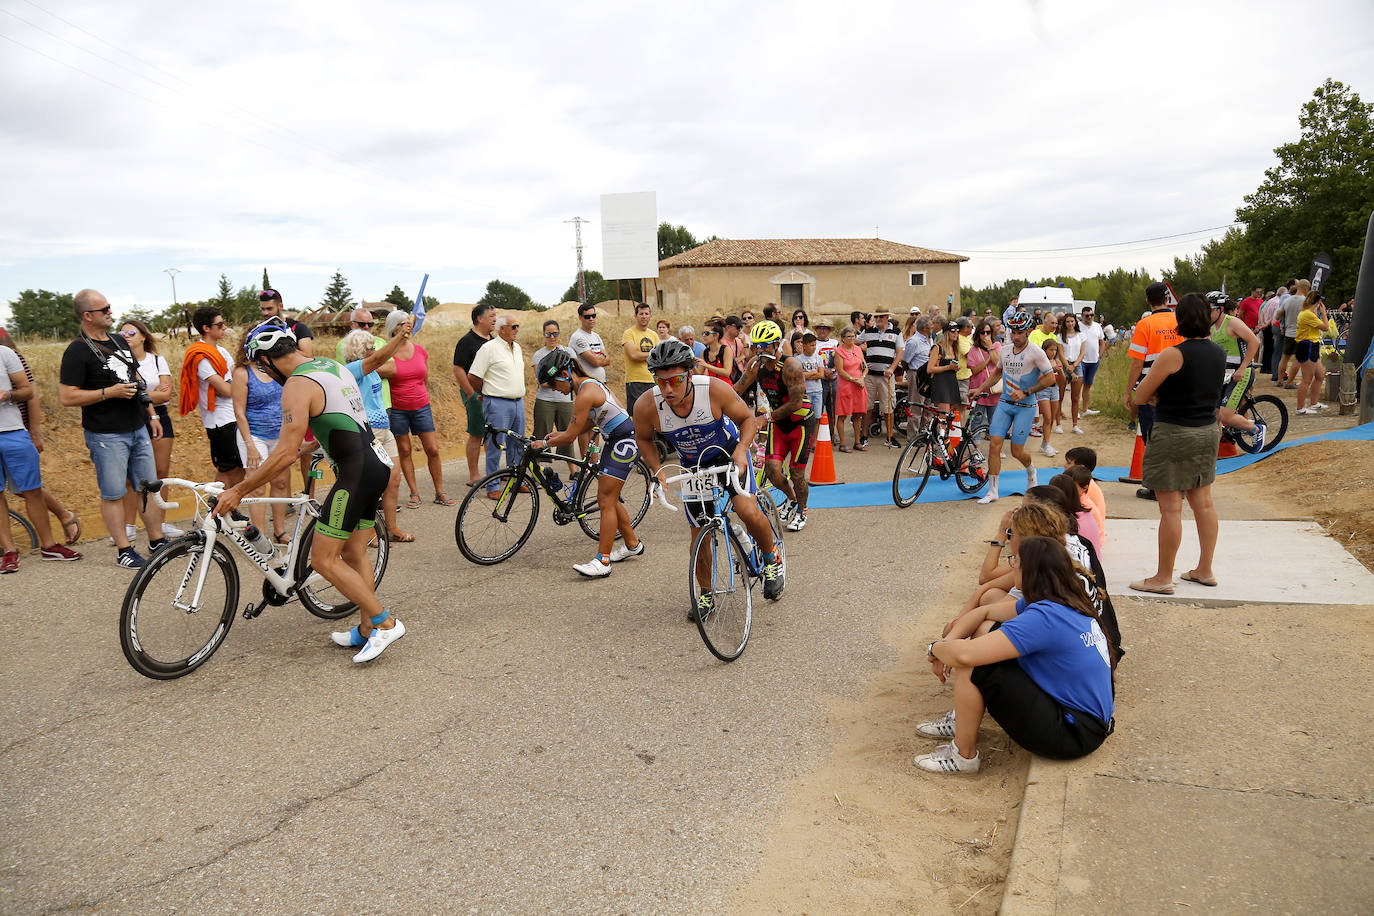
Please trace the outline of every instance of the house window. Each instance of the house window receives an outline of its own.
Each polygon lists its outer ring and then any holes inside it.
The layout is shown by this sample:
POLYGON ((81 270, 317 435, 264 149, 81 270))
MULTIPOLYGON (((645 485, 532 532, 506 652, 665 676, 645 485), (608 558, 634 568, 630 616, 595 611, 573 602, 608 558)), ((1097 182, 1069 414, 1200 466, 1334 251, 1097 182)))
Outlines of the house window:
POLYGON ((922 287, 926 285, 926 271, 909 271, 909 284, 913 287, 922 287))

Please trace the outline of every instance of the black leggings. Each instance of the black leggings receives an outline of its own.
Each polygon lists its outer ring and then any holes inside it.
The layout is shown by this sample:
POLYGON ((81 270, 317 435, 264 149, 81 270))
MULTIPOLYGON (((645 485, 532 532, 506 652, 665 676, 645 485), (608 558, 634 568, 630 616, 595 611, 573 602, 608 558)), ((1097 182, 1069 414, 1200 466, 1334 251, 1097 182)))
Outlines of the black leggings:
POLYGON ((1112 729, 1090 714, 1068 708, 1050 696, 1026 674, 1015 658, 988 665, 975 667, 971 674, 972 683, 981 692, 987 711, 1017 744, 1034 754, 1051 759, 1076 759, 1090 754, 1100 746, 1112 729))

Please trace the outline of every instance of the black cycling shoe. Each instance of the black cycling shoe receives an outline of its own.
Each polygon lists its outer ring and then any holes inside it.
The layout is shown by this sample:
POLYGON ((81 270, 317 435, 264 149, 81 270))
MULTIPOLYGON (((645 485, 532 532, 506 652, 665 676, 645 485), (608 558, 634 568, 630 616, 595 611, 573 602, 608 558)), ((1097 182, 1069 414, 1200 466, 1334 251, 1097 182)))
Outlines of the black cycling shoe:
POLYGON ((703 592, 698 595, 696 605, 689 610, 687 617, 688 621, 695 623, 700 619, 704 619, 712 613, 715 608, 713 596, 709 593, 703 592))
POLYGON ((785 584, 783 566, 781 560, 771 560, 763 566, 763 577, 764 581, 763 594, 767 600, 777 600, 781 595, 785 584))

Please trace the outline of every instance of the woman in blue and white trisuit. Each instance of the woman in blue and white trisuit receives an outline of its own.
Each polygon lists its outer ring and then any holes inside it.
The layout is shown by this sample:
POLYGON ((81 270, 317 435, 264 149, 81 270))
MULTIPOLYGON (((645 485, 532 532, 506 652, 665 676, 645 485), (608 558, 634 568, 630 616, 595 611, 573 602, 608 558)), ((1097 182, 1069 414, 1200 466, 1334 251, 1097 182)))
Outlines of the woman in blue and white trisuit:
POLYGON ((644 554, 644 547, 635 534, 627 509, 619 497, 624 483, 639 456, 633 420, 602 382, 588 376, 578 360, 562 350, 555 350, 539 361, 538 383, 573 397, 573 415, 567 429, 531 443, 537 449, 567 445, 597 426, 603 439, 599 468, 597 498, 600 514, 598 553, 591 561, 574 565, 574 570, 583 576, 597 578, 610 575, 612 563, 644 554), (612 550, 617 530, 623 538, 622 545, 612 550))

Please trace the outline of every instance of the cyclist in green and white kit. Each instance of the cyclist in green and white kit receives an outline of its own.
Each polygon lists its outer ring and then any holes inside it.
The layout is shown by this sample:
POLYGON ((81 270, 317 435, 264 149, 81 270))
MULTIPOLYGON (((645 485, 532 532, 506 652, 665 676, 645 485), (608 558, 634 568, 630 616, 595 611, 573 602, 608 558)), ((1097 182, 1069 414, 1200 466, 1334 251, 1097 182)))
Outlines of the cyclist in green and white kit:
MULTIPOLYGON (((316 524, 310 565, 359 608, 362 621, 350 631, 331 634, 335 644, 361 649, 352 659, 356 662, 370 661, 406 632, 404 625, 380 604, 375 595, 371 565, 365 552, 374 528, 374 517, 390 476, 391 460, 374 441, 356 380, 348 369, 329 359, 311 359, 299 352, 293 333, 275 319, 250 330, 245 348, 248 358, 283 385, 281 433, 276 447, 257 469, 221 494, 213 511, 219 517, 235 509, 243 496, 285 469, 296 459, 308 426, 336 469, 336 482, 322 502, 322 514, 316 524)), ((407 318, 395 336, 403 339, 409 336, 414 318, 407 318)))
POLYGON ((1226 380, 1218 413, 1220 424, 1239 430, 1253 431, 1256 449, 1262 449, 1266 432, 1265 426, 1237 412, 1244 403, 1253 383, 1255 366, 1259 361, 1261 350, 1257 336, 1236 314, 1237 303, 1222 292, 1214 291, 1207 294, 1213 328, 1212 340, 1226 352, 1226 380))

